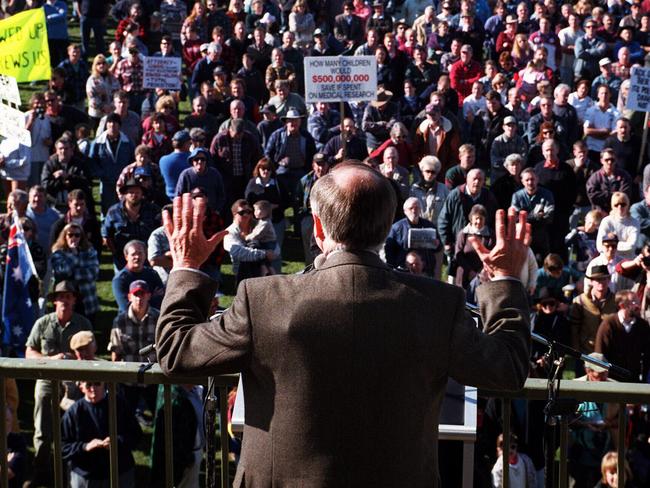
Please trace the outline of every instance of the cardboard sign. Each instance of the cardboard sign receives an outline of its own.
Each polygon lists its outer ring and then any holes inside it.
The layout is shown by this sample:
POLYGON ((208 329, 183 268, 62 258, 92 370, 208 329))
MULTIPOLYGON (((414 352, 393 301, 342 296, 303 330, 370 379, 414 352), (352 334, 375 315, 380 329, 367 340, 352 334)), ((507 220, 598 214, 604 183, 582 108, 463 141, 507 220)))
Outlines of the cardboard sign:
POLYGON ((16 80, 14 77, 0 74, 0 100, 17 106, 21 106, 21 101, 20 94, 16 80))
POLYGON ((335 57, 318 56, 314 57, 306 57, 304 61, 305 83, 305 103, 352 101, 370 101, 376 99, 377 85, 377 75, 376 60, 374 56, 341 56, 335 57))
POLYGON ((181 57, 145 57, 143 69, 143 89, 154 89, 158 88, 170 90, 180 90, 181 86, 181 81, 180 77, 181 69, 181 57))
POLYGON ((39 80, 47 80, 51 77, 50 58, 44 8, 37 8, 18 13, 0 21, 0 72, 5 75, 14 76, 17 82, 27 82, 39 80))
POLYGON ((25 129, 25 114, 18 110, 7 105, 0 104, 0 135, 11 139, 15 139, 25 146, 31 147, 31 133, 25 129))
POLYGON ((628 109, 645 112, 650 112, 650 68, 644 68, 636 67, 632 69, 630 79, 631 83, 626 105, 628 109))

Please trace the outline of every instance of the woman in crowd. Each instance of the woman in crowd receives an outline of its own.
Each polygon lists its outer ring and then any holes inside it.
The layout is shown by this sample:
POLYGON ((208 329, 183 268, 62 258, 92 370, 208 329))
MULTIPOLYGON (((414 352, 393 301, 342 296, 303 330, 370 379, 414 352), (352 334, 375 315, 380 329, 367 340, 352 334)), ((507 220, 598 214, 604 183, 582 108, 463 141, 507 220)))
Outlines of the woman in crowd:
POLYGON ((295 34, 295 47, 306 51, 311 45, 313 41, 313 33, 315 29, 315 24, 313 15, 309 12, 308 3, 304 0, 298 0, 293 6, 289 15, 289 30, 295 34))
POLYGON ((520 70, 526 67, 528 63, 532 58, 532 51, 528 42, 528 38, 526 34, 520 33, 515 36, 515 40, 512 49, 511 53, 514 63, 516 69, 520 70))
POLYGON ((104 55, 98 54, 93 61, 91 69, 91 74, 86 83, 86 92, 88 99, 88 113, 93 129, 96 129, 101 118, 113 111, 112 101, 114 93, 119 90, 120 86, 117 80, 108 70, 108 64, 104 55))
POLYGON ((194 4, 190 13, 183 23, 181 30, 181 42, 184 46, 185 41, 189 40, 189 26, 193 26, 196 30, 196 34, 199 39, 207 39, 208 37, 206 14, 206 10, 201 0, 197 0, 194 4))
POLYGON ((636 255, 636 245, 640 230, 640 225, 639 221, 630 215, 630 201, 628 195, 622 192, 613 192, 611 199, 611 211, 609 215, 603 218, 600 224, 596 241, 598 251, 604 253, 603 239, 612 232, 617 237, 618 241, 617 251, 619 255, 626 259, 633 259, 636 255))
POLYGON ((577 82, 576 90, 569 95, 568 102, 571 105, 575 108, 579 122, 582 123, 584 119, 587 109, 594 105, 594 101, 590 96, 590 81, 583 79, 577 82))
POLYGON ((99 263, 97 253, 88 240, 82 226, 76 223, 69 223, 63 229, 52 247, 52 254, 50 260, 54 281, 59 282, 64 280, 71 281, 75 284, 80 298, 76 304, 76 311, 85 316, 92 324, 96 314, 99 310, 99 303, 96 290, 96 282, 99 276, 99 263))

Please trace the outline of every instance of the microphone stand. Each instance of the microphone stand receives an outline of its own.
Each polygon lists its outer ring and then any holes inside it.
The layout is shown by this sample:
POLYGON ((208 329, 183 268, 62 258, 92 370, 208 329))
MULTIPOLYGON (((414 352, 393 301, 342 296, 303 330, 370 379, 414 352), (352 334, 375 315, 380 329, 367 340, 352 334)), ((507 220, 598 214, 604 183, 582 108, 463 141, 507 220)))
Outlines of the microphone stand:
POLYGON ((560 384, 566 361, 566 357, 570 356, 588 363, 596 365, 624 377, 631 377, 630 372, 612 364, 589 356, 559 342, 545 337, 535 333, 531 333, 531 339, 549 348, 544 355, 545 362, 548 366, 547 395, 547 402, 544 408, 546 426, 544 435, 545 465, 545 487, 550 488, 555 487, 555 449, 557 425, 575 414, 579 403, 575 399, 567 398, 560 398, 560 384))

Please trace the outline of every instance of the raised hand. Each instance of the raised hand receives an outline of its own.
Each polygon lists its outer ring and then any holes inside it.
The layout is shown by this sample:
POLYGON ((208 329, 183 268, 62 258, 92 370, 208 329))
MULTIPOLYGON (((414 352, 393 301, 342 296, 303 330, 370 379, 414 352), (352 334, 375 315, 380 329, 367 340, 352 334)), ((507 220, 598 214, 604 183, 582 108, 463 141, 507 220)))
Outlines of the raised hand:
POLYGON ((480 258, 491 277, 505 276, 518 278, 524 265, 527 261, 528 249, 531 239, 531 231, 530 224, 526 222, 527 213, 523 211, 518 212, 511 206, 508 211, 506 223, 505 210, 498 210, 496 214, 496 245, 489 251, 477 236, 470 237, 470 241, 474 249, 480 258))
POLYGON ((172 260, 175 268, 181 267, 197 269, 202 265, 227 234, 226 230, 216 233, 207 240, 203 230, 203 224, 207 202, 205 198, 201 197, 192 198, 191 193, 186 193, 181 196, 175 197, 173 203, 173 218, 167 211, 163 212, 163 224, 169 241, 172 260))

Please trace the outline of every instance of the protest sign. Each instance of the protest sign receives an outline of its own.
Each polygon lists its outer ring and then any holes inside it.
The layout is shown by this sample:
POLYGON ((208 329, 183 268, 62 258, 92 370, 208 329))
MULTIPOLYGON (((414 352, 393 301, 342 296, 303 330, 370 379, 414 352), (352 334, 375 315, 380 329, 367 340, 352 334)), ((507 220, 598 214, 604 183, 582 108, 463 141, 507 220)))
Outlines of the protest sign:
POLYGON ((17 140, 22 144, 31 148, 31 133, 25 129, 25 114, 18 110, 7 105, 0 104, 0 135, 17 140))
POLYGON ((650 111, 650 68, 636 67, 632 69, 630 79, 631 83, 626 105, 628 109, 639 111, 648 112, 650 111))
POLYGON ((305 99, 306 103, 325 102, 335 102, 368 101, 376 99, 377 85, 377 77, 376 60, 374 56, 355 56, 319 57, 308 57, 304 58, 305 83, 305 99))
POLYGON ((15 76, 17 82, 24 82, 49 79, 51 74, 50 59, 44 9, 39 8, 25 11, 11 16, 0 21, 0 72, 5 75, 15 76))
POLYGON ((18 106, 20 106, 21 102, 20 95, 17 83, 15 78, 11 76, 7 76, 0 74, 0 101, 18 106))
POLYGON ((143 88, 148 89, 153 89, 160 88, 170 90, 180 90, 181 84, 180 76, 181 70, 181 57, 145 57, 143 69, 143 88))

